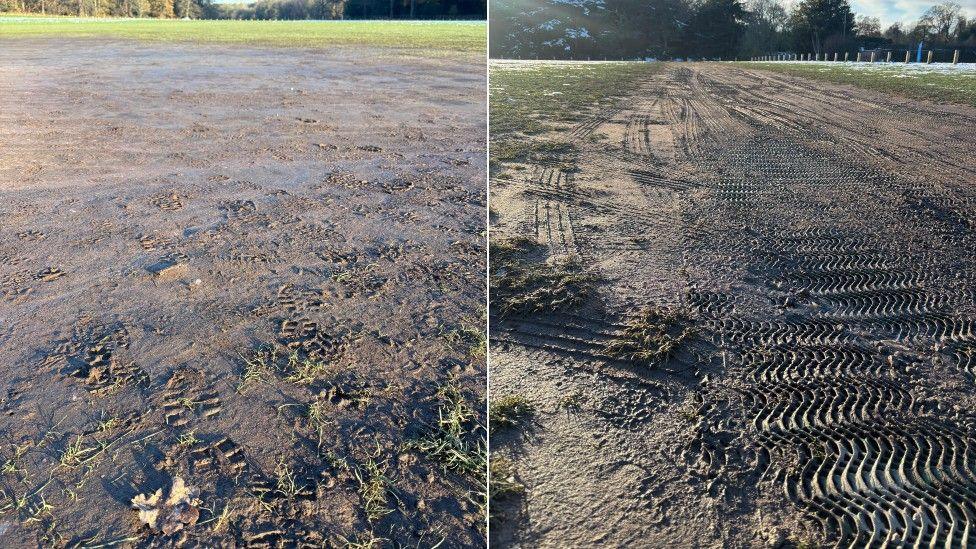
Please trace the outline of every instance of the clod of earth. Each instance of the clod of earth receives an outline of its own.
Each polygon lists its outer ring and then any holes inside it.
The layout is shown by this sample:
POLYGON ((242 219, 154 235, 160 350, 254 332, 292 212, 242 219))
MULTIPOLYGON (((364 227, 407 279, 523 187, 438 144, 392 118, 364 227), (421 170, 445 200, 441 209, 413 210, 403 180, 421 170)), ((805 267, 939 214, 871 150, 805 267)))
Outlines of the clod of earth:
POLYGON ((170 535, 195 524, 199 518, 199 506, 201 502, 197 497, 199 493, 199 488, 187 486, 181 477, 175 477, 167 496, 164 500, 162 487, 151 495, 139 494, 132 501, 133 507, 139 511, 139 518, 141 522, 147 524, 155 532, 161 532, 165 535, 170 535))
POLYGON ((159 262, 149 267, 148 269, 159 281, 173 280, 181 278, 187 274, 189 269, 185 263, 163 262, 159 262))

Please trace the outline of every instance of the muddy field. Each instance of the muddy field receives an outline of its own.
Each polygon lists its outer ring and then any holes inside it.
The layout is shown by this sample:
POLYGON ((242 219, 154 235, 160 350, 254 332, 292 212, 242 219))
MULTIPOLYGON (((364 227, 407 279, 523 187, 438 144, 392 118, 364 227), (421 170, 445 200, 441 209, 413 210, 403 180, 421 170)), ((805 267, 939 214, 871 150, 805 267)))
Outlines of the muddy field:
POLYGON ((504 163, 491 178, 492 248, 492 288, 515 288, 533 282, 529 276, 513 281, 511 272, 542 272, 549 288, 521 301, 491 294, 491 396, 518 395, 536 409, 530 420, 492 439, 492 451, 508 458, 524 493, 514 490, 492 509, 492 539, 500 546, 697 546, 724 547, 802 546, 973 545, 976 510, 976 289, 972 251, 976 242, 976 135, 976 109, 927 103, 721 64, 674 64, 638 81, 615 107, 581 111, 580 120, 532 138, 570 142, 572 152, 504 163))
POLYGON ((482 472, 466 462, 446 461, 445 446, 483 464, 484 385, 485 151, 484 63, 480 56, 424 58, 365 48, 310 50, 27 39, 0 41, 0 376, 5 391, 0 395, 0 546, 48 545, 339 546, 383 539, 406 546, 484 546, 482 472))

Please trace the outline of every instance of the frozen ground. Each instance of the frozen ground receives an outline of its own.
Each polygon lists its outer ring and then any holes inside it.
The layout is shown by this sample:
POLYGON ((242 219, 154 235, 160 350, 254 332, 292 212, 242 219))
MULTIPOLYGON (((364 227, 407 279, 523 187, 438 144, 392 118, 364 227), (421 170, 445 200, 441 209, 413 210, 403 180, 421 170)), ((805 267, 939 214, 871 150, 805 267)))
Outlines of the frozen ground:
POLYGON ((0 382, 0 546, 275 546, 337 546, 379 538, 404 546, 484 546, 483 515, 471 493, 481 485, 410 445, 431 435, 446 395, 462 395, 475 416, 483 409, 485 374, 483 351, 476 352, 484 299, 485 157, 484 63, 474 60, 404 58, 381 48, 325 50, 27 38, 0 42, 0 382), (177 478, 197 491, 199 513, 169 537, 140 524, 131 502, 137 495, 172 490, 177 478))

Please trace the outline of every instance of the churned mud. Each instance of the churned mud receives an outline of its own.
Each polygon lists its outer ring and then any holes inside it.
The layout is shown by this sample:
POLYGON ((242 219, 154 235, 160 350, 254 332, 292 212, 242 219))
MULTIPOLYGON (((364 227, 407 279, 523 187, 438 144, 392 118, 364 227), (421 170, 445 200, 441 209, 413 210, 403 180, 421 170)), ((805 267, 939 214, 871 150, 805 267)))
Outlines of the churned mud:
POLYGON ((3 546, 341 546, 353 544, 484 546, 483 473, 470 464, 484 461, 484 395, 485 117, 484 63, 476 57, 425 59, 363 48, 312 50, 149 44, 109 41, 8 40, 0 43, 0 371, 0 539, 3 546), (445 445, 458 449, 471 463, 446 460, 445 445))
POLYGON ((577 155, 512 165, 491 181, 492 245, 508 250, 507 263, 491 263, 492 284, 507 287, 518 264, 560 271, 580 284, 569 301, 555 291, 540 295, 548 306, 513 310, 514 298, 491 304, 492 396, 518 394, 537 408, 531 423, 492 440, 492 450, 507 458, 524 489, 493 505, 491 538, 501 546, 884 546, 973 546, 976 511, 976 309, 974 303, 976 109, 917 101, 719 64, 672 65, 637 82, 627 99, 561 131, 560 138, 576 145, 577 155))

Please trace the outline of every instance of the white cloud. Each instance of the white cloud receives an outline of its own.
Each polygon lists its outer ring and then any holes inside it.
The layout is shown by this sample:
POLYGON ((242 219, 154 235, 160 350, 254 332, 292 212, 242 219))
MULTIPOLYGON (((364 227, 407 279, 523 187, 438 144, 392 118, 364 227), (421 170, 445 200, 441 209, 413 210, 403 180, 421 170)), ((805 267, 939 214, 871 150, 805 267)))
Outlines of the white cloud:
MULTIPOLYGON (((870 16, 879 18, 884 27, 896 22, 905 23, 915 21, 930 7, 942 1, 940 0, 851 0, 853 10, 856 14, 870 16)), ((976 17, 976 0, 957 0, 967 17, 976 17)))

